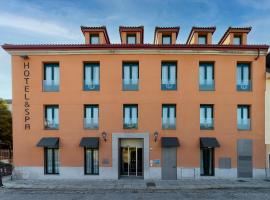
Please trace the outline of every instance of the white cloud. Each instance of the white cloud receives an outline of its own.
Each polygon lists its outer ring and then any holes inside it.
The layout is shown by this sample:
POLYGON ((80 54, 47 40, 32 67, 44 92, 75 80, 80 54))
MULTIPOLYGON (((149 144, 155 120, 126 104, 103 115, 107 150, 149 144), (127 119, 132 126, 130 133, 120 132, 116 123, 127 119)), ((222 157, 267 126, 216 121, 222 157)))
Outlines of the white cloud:
POLYGON ((22 30, 26 31, 30 31, 46 35, 53 36, 60 36, 69 39, 76 39, 79 37, 76 35, 71 33, 71 31, 66 28, 62 26, 49 21, 41 20, 38 19, 21 16, 16 15, 7 13, 0 13, 0 26, 8 27, 22 30))

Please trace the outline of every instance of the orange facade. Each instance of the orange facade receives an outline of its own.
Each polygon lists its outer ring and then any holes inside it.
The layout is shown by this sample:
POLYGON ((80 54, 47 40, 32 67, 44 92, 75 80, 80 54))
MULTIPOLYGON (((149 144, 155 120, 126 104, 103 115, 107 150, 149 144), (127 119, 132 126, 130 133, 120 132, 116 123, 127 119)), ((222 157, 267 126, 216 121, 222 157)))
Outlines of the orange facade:
MULTIPOLYGON (((15 46, 3 47, 12 54, 13 106, 14 167, 44 167, 44 150, 35 146, 42 137, 60 137, 59 156, 60 167, 84 167, 84 149, 79 146, 82 137, 99 137, 99 167, 111 168, 113 164, 112 134, 123 133, 149 133, 149 162, 161 159, 160 163, 150 164, 150 168, 162 168, 162 150, 161 137, 177 137, 180 145, 177 149, 177 168, 190 169, 200 168, 200 137, 215 137, 220 144, 220 148, 215 148, 214 167, 219 169, 219 158, 224 157, 231 159, 231 169, 237 169, 237 139, 251 139, 253 144, 253 170, 264 170, 265 166, 264 124, 265 84, 265 62, 266 46, 260 50, 260 56, 257 56, 258 50, 252 47, 240 48, 231 46, 222 48, 216 46, 201 48, 186 47, 184 48, 175 46, 170 50, 159 46, 123 49, 115 47, 91 47, 66 49, 39 47, 21 49, 15 46), (122 72, 123 62, 132 62, 139 62, 139 89, 135 91, 122 91, 122 72), (98 62, 100 67, 100 91, 83 91, 83 68, 85 62, 98 62), (58 92, 44 92, 42 84, 44 73, 44 63, 53 63, 59 63, 60 88, 58 92), (172 61, 177 63, 177 89, 170 91, 161 90, 161 67, 163 61, 172 61), (199 91, 199 70, 200 62, 209 62, 214 63, 214 79, 215 89, 211 91, 199 91), (251 91, 237 91, 236 87, 237 77, 237 65, 239 63, 250 63, 252 87, 251 91), (99 128, 95 130, 85 129, 83 124, 84 114, 84 106, 88 104, 99 104, 99 128), (123 129, 123 104, 138 104, 138 129, 123 129), (44 130, 44 105, 59 105, 59 130, 44 130), (176 130, 162 130, 162 104, 176 104, 176 130), (213 104, 214 129, 210 130, 200 130, 200 104, 213 104), (237 130, 237 105, 250 105, 251 130, 237 130), (24 63, 29 64, 28 84, 26 87, 24 63), (29 103, 29 113, 25 113, 25 94, 29 103), (106 131, 108 140, 104 142, 101 133, 106 131), (157 142, 154 139, 154 132, 158 132, 157 142), (29 114, 29 119, 25 120, 25 114, 29 114), (25 126, 30 123, 30 128, 25 126)), ((174 39, 177 33, 172 33, 174 39)), ((161 40, 158 34, 156 40, 161 40)), ((88 39, 89 35, 84 33, 88 39)))

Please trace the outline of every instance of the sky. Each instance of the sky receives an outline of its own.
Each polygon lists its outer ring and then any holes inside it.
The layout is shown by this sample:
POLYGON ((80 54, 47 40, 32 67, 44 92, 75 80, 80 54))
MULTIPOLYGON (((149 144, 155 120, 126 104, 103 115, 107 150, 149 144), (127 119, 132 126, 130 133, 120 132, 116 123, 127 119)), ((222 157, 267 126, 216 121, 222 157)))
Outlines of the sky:
MULTIPOLYGON (((185 43, 192 26, 216 26, 217 29, 213 36, 213 42, 216 44, 229 26, 251 26, 253 28, 248 37, 248 43, 253 44, 270 44, 270 0, 0 0, 0 45, 7 43, 12 44, 71 43, 83 43, 84 39, 80 29, 80 25, 91 26, 95 26, 106 25, 111 43, 120 43, 119 26, 133 26, 144 25, 145 43, 153 43, 154 31, 155 26, 180 26, 180 32, 178 38, 177 43, 185 43)), ((0 47, 0 98, 8 99, 12 99, 11 70, 11 56, 0 47)))

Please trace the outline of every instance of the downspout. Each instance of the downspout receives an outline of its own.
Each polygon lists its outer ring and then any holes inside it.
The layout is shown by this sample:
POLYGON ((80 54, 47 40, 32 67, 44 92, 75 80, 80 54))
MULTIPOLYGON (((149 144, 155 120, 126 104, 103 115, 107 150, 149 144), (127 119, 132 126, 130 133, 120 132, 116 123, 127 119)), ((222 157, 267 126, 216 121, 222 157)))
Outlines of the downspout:
POLYGON ((259 60, 258 59, 260 56, 260 48, 258 48, 258 52, 256 57, 255 60, 259 60))

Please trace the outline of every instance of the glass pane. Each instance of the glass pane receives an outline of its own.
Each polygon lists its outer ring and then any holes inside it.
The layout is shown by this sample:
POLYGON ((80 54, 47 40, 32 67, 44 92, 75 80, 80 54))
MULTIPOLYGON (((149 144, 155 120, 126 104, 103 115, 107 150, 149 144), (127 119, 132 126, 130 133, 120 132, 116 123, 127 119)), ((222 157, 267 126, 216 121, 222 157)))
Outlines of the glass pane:
POLYGON ((163 36, 162 39, 162 43, 165 44, 171 44, 171 37, 169 36, 163 36))
POLYGON ((95 149, 93 151, 93 172, 94 174, 98 174, 99 172, 99 162, 98 155, 98 151, 99 150, 95 149))
POLYGON ((45 78, 47 85, 51 85, 52 83, 52 67, 46 66, 45 69, 45 78))
POLYGON ((137 124, 137 109, 138 108, 134 107, 132 109, 132 124, 137 124))
POLYGON ((128 66, 124 66, 124 84, 129 84, 130 78, 130 67, 128 66))
POLYGON ((168 84, 168 66, 162 66, 162 84, 168 84))
POLYGON ((85 84, 88 85, 92 85, 93 83, 91 77, 91 72, 92 74, 91 69, 91 67, 87 66, 85 68, 85 84))
POLYGON ((200 122, 203 123, 204 123, 205 119, 205 110, 202 106, 200 109, 200 122))
POLYGON ((137 84, 138 82, 138 66, 134 65, 136 66, 132 66, 132 84, 137 84))
POLYGON ((46 159, 47 167, 47 173, 53 173, 53 157, 52 159, 53 156, 52 149, 47 149, 47 161, 46 159))
POLYGON ((243 69, 243 82, 246 86, 248 84, 249 78, 249 67, 245 66, 243 69))
POLYGON ((199 69, 199 73, 200 81, 199 79, 200 83, 201 84, 205 84, 205 80, 206 82, 205 77, 205 67, 204 66, 200 66, 199 69))
POLYGON ((167 123, 168 117, 168 108, 167 107, 163 107, 162 110, 162 123, 165 124, 167 123))
POLYGON ((241 111, 242 109, 241 108, 237 108, 237 115, 238 125, 241 121, 241 111))
POLYGON ((208 107, 207 110, 207 119, 210 118, 211 120, 212 116, 212 108, 208 107))
POLYGON ((127 36, 128 45, 129 44, 136 44, 136 36, 127 36))
POLYGON ((54 149, 54 156, 55 166, 55 170, 54 168, 55 173, 59 173, 59 150, 58 149, 54 149))
POLYGON ((243 109, 243 118, 244 120, 248 119, 248 109, 249 108, 245 107, 243 109))
POLYGON ((54 70, 54 85, 59 85, 59 67, 55 67, 53 68, 54 70))
POLYGON ((240 45, 241 43, 241 37, 237 36, 235 36, 233 40, 233 44, 236 45, 240 45))
POLYGON ((207 66, 207 71, 206 75, 207 83, 210 84, 213 78, 212 79, 213 75, 213 67, 211 66, 207 66))
POLYGON ((98 109, 96 106, 94 109, 94 117, 93 115, 94 119, 95 120, 93 120, 95 125, 98 125, 98 109))
POLYGON ((175 113, 175 108, 174 107, 170 107, 169 110, 169 119, 170 125, 174 125, 175 113))
POLYGON ((54 108, 54 123, 57 127, 59 123, 59 109, 58 108, 54 108))
POLYGON ((129 107, 125 107, 124 110, 125 114, 124 112, 124 123, 126 124, 130 124, 130 108, 129 107))
POLYGON ((241 84, 242 80, 241 72, 241 68, 239 65, 237 68, 237 84, 241 84))
POLYGON ((99 44, 99 36, 90 36, 91 40, 91 42, 90 40, 91 44, 99 44))
POLYGON ((199 44, 206 44, 206 36, 199 36, 198 41, 199 44))
POLYGON ((48 128, 49 127, 52 125, 53 120, 53 116, 52 112, 53 114, 53 109, 49 107, 47 107, 46 110, 47 118, 46 119, 48 128))
POLYGON ((94 73, 93 71, 94 75, 93 73, 94 76, 93 77, 93 82, 95 85, 99 85, 99 67, 97 66, 96 65, 93 69, 94 73))
POLYGON ((172 84, 176 84, 176 66, 170 66, 170 78, 169 83, 172 84))
POLYGON ((92 150, 90 149, 86 149, 86 173, 88 174, 92 174, 93 173, 92 170, 92 150))

